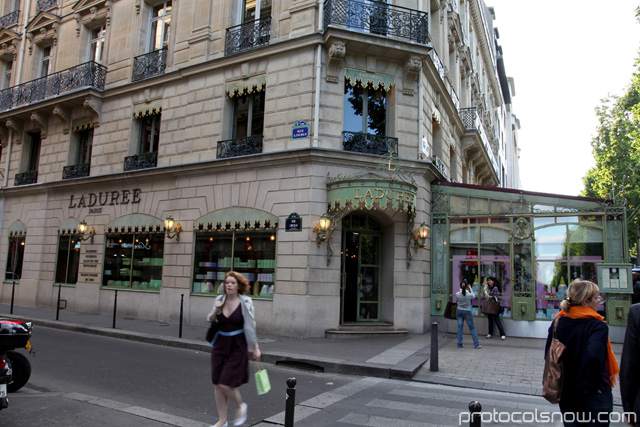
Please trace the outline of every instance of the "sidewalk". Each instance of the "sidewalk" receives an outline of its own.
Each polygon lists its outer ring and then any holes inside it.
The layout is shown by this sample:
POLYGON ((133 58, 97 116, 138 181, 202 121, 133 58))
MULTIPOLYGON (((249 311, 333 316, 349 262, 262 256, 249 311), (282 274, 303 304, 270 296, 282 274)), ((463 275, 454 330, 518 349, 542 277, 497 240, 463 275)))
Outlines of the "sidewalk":
MULTIPOLYGON (((415 334, 404 337, 365 338, 353 339, 299 338, 259 335, 259 342, 264 362, 274 364, 292 364, 304 369, 353 375, 410 380, 421 382, 487 390, 532 395, 541 395, 541 385, 545 339, 523 338, 508 338, 504 341, 495 337, 491 339, 480 338, 482 349, 474 349, 469 335, 465 335, 465 348, 457 348, 455 334, 439 332, 438 337, 438 371, 430 372, 431 333, 420 335, 415 334)), ((0 304, 0 316, 7 316, 32 321, 35 327, 33 341, 37 350, 37 328, 41 326, 126 339, 155 344, 206 351, 210 351, 209 344, 204 341, 206 328, 202 326, 182 325, 182 338, 179 338, 179 325, 136 319, 116 318, 116 326, 114 330, 112 316, 78 313, 60 309, 58 322, 55 309, 15 306, 12 315, 8 304, 0 304)), ((623 345, 613 343, 612 347, 619 361, 623 345)), ((614 404, 620 405, 619 393, 614 390, 614 404)))

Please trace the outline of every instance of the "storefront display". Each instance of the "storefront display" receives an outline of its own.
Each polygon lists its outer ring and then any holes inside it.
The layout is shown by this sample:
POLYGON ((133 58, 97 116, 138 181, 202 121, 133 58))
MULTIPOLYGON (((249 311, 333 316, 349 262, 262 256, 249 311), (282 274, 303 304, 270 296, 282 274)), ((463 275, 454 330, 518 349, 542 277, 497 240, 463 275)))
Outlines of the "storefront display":
POLYGON ((107 234, 106 243, 103 282, 103 286, 117 288, 125 288, 141 290, 157 291, 161 288, 162 282, 163 253, 164 245, 164 233, 159 232, 151 233, 127 233, 107 234))

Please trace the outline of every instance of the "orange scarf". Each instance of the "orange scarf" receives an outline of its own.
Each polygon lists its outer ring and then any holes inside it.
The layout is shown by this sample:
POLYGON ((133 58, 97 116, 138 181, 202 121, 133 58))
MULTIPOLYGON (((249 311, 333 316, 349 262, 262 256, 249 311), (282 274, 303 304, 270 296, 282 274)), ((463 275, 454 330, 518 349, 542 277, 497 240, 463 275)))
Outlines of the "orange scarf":
MULTIPOLYGON (((560 311, 556 317, 562 316, 566 316, 573 319, 593 318, 604 321, 604 317, 600 315, 591 308, 583 306, 572 306, 569 312, 560 311)), ((606 368, 612 388, 616 385, 616 380, 620 371, 616 358, 612 350, 611 344, 609 339, 607 339, 607 347, 606 368)))

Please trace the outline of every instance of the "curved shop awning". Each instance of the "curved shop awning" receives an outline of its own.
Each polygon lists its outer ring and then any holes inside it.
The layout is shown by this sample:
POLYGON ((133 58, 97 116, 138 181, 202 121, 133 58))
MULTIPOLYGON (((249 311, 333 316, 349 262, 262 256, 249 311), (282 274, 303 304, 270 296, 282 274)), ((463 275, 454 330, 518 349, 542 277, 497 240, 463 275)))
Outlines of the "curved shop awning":
POLYGON ((226 85, 226 93, 229 98, 234 98, 232 97, 239 96, 248 95, 257 92, 264 91, 266 87, 266 74, 264 74, 245 79, 229 82, 226 85))
POLYGON ((275 215, 255 209, 238 207, 236 208, 227 208, 209 213, 194 221, 194 229, 197 231, 208 231, 229 232, 234 230, 239 231, 248 231, 273 230, 277 229, 278 219, 275 215))
POLYGON ((162 98, 154 101, 142 103, 134 105, 133 110, 133 116, 138 119, 147 116, 155 115, 156 114, 160 114, 162 110, 162 98))
POLYGON ((371 73, 361 70, 347 68, 345 71, 345 81, 347 86, 352 87, 360 87, 376 89, 387 91, 390 91, 395 84, 395 76, 391 75, 376 73, 371 73))
POLYGON ((415 205, 417 189, 416 185, 396 180, 375 178, 348 178, 341 180, 337 180, 327 183, 329 208, 330 211, 353 210, 371 210, 404 211, 411 215, 415 214, 415 205))

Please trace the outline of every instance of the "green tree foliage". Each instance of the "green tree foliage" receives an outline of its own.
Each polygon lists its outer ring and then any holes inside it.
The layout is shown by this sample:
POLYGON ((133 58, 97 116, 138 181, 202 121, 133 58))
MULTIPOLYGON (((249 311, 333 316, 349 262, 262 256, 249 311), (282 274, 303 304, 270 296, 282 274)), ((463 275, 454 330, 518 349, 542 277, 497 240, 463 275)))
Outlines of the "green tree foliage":
MULTIPOLYGON (((601 105, 596 108, 596 113, 598 120, 597 134, 592 140, 593 153, 595 160, 595 167, 589 170, 583 180, 584 185, 583 196, 611 199, 618 203, 624 203, 628 208, 629 218, 640 206, 640 58, 636 63, 636 70, 632 76, 632 80, 625 94, 620 97, 611 95, 601 101, 601 105)), ((632 254, 637 254, 637 242, 640 237, 640 215, 636 215, 629 223, 629 235, 632 254)), ((640 22, 640 7, 636 12, 636 19, 640 22)))

